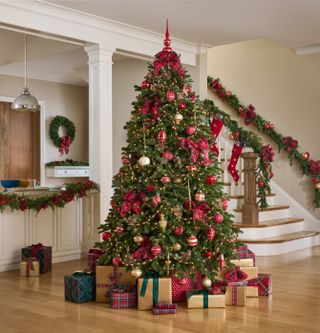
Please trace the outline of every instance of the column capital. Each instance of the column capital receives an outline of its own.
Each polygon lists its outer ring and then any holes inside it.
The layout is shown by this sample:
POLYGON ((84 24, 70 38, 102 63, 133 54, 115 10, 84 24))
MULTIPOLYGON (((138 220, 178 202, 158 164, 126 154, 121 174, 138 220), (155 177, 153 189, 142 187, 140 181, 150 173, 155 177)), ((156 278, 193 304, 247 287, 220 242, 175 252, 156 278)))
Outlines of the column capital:
POLYGON ((84 51, 88 54, 89 60, 89 64, 97 63, 98 62, 102 62, 110 64, 112 64, 112 58, 114 51, 115 53, 116 48, 111 45, 95 44, 88 44, 84 46, 84 51))

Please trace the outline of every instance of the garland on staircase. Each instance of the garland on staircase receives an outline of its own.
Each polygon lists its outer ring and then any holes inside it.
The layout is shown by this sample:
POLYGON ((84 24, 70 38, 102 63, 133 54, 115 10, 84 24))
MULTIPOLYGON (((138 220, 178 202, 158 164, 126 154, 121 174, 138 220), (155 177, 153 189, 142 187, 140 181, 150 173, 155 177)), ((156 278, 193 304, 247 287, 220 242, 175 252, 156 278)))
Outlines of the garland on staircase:
POLYGON ((257 170, 257 182, 258 188, 257 192, 259 199, 258 204, 261 209, 268 207, 266 196, 271 191, 269 183, 273 176, 271 163, 274 158, 274 153, 272 147, 269 145, 264 146, 260 137, 258 137, 255 133, 246 130, 238 125, 236 121, 231 119, 230 115, 222 111, 215 105, 213 101, 206 99, 203 103, 208 115, 213 118, 218 117, 222 119, 223 125, 227 127, 231 132, 229 139, 235 142, 237 147, 248 147, 252 148, 254 152, 259 154, 257 170))
POLYGON ((257 113, 254 106, 250 104, 246 106, 240 103, 239 98, 234 94, 223 86, 218 78, 214 79, 208 75, 207 82, 208 86, 212 92, 214 92, 222 101, 226 103, 239 115, 244 119, 245 125, 253 124, 259 131, 266 135, 278 146, 278 151, 286 151, 291 165, 294 160, 298 165, 302 173, 311 177, 315 191, 315 199, 314 201, 316 208, 320 208, 320 160, 317 161, 310 158, 310 152, 300 152, 298 148, 298 141, 290 136, 284 136, 276 130, 271 122, 266 120, 257 113))
POLYGON ((85 197, 90 190, 100 190, 97 184, 89 180, 84 182, 68 183, 64 185, 65 190, 61 193, 50 195, 33 197, 24 195, 19 195, 16 193, 0 193, 0 211, 3 212, 8 206, 12 210, 25 211, 28 209, 36 211, 38 213, 40 210, 45 209, 50 207, 53 208, 57 207, 62 208, 68 203, 75 199, 85 197))

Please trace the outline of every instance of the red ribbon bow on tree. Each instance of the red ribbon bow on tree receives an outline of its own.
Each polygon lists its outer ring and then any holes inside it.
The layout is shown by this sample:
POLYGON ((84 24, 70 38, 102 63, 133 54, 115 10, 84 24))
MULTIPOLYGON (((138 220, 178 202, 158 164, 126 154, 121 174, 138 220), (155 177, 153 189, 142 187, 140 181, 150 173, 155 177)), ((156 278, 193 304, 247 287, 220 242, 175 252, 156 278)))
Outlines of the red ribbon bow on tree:
POLYGON ((150 241, 148 237, 145 237, 143 242, 136 251, 132 254, 131 259, 137 259, 148 260, 153 258, 151 250, 152 244, 150 241))
POLYGON ((125 199, 122 204, 121 208, 119 212, 120 216, 123 218, 125 217, 127 213, 131 212, 131 209, 135 214, 139 214, 141 210, 141 204, 144 202, 145 198, 145 194, 142 192, 137 193, 133 191, 131 191, 124 194, 124 199, 125 199))
POLYGON ((200 155, 201 154, 203 158, 203 163, 206 167, 207 166, 213 163, 212 162, 209 158, 209 144, 206 138, 199 138, 196 142, 190 138, 182 138, 181 143, 181 147, 186 150, 190 148, 191 154, 190 159, 193 163, 197 162, 200 155))

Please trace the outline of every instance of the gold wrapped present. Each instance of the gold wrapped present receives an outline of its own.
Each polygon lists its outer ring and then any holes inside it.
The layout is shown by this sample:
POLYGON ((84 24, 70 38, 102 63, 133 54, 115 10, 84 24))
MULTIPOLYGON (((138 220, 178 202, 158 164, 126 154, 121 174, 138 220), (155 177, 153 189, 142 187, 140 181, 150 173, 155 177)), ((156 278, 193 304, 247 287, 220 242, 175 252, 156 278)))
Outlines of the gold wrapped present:
POLYGON ((258 271, 257 267, 244 267, 240 266, 240 271, 241 271, 247 274, 247 276, 246 280, 249 280, 254 279, 258 277, 258 271))
POLYGON ((170 277, 158 277, 158 273, 148 272, 143 277, 138 279, 137 282, 138 307, 138 310, 148 310, 152 309, 155 305, 160 303, 165 304, 172 304, 172 286, 170 277))
POLYGON ((257 297, 259 296, 258 291, 258 286, 248 286, 246 287, 247 289, 247 297, 257 297))
POLYGON ((231 263, 237 266, 244 267, 253 267, 254 265, 254 259, 252 258, 245 258, 247 259, 242 259, 230 260, 231 263))
POLYGON ((210 293, 208 289, 198 289, 200 290, 195 290, 187 291, 187 307, 190 308, 224 308, 226 304, 226 296, 223 294, 217 294, 215 295, 210 293))
POLYGON ((226 295, 225 293, 226 301, 226 305, 233 305, 242 306, 246 305, 247 287, 245 286, 227 286, 226 289, 226 295))
POLYGON ((24 257, 20 263, 20 276, 23 277, 39 277, 40 272, 39 271, 39 262, 37 258, 33 257, 24 257))
POLYGON ((124 267, 120 267, 116 269, 112 265, 105 266, 101 266, 97 265, 96 268, 96 302, 106 303, 110 302, 110 298, 109 291, 112 286, 121 285, 135 285, 135 279, 131 275, 131 273, 126 271, 124 267))

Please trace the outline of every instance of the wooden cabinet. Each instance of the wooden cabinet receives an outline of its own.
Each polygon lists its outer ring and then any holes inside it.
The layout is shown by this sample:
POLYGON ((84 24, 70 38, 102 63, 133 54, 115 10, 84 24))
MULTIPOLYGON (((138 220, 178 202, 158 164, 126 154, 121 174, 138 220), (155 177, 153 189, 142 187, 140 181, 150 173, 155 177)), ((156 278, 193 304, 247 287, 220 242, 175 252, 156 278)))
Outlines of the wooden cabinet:
POLYGON ((0 142, 2 143, 0 146, 0 179, 40 179, 40 112, 31 112, 11 111, 10 106, 11 103, 4 102, 0 102, 0 142))

